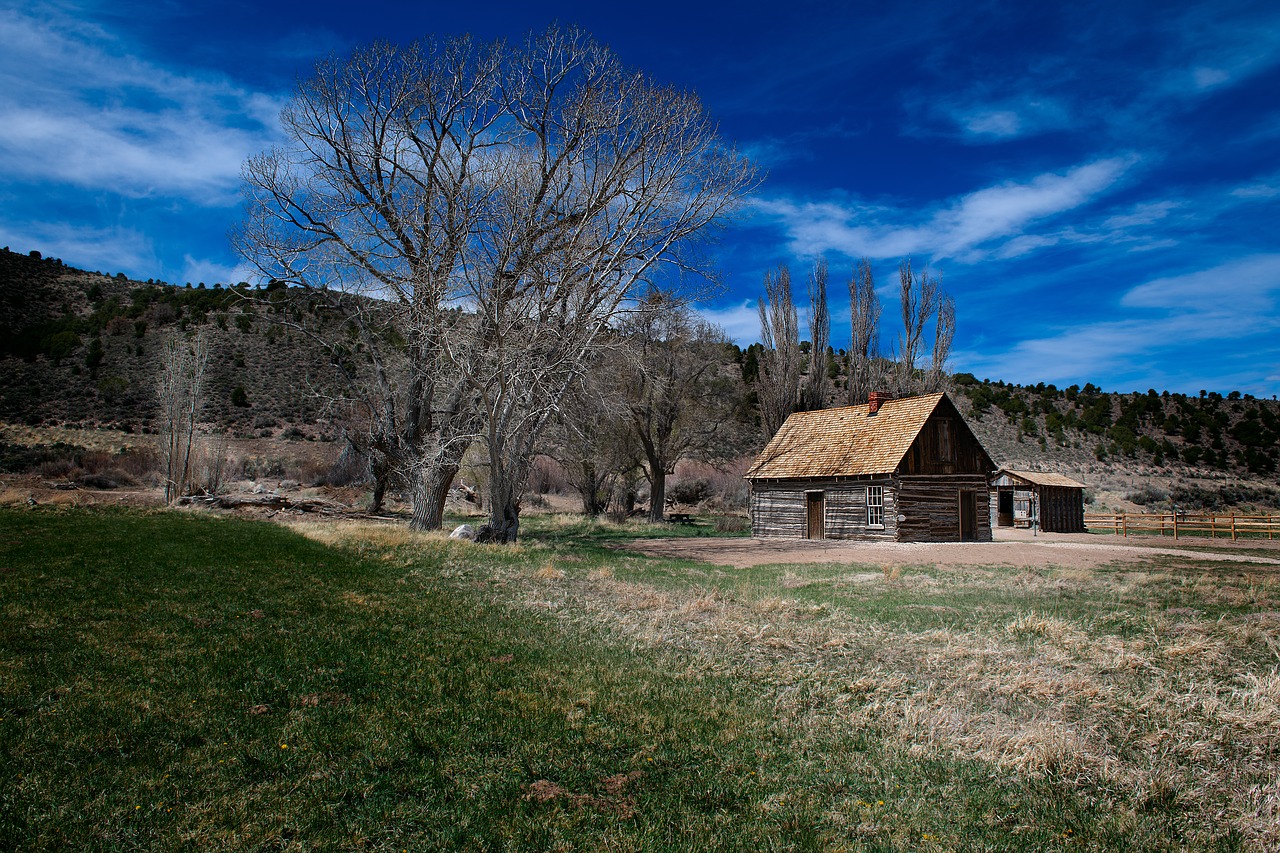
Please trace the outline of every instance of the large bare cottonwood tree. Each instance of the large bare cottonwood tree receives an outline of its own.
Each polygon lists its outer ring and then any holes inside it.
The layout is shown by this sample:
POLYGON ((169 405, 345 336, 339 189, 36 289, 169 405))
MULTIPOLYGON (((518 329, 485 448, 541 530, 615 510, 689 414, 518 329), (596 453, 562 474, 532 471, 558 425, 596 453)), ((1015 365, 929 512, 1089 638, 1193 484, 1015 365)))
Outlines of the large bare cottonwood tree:
POLYGON ((247 218, 236 239, 241 252, 263 275, 326 295, 348 321, 362 347, 352 399, 366 413, 371 442, 415 489, 415 527, 438 527, 445 494, 467 445, 482 438, 488 449, 491 527, 500 542, 517 536, 519 505, 535 445, 593 350, 643 280, 660 264, 698 268, 700 256, 684 250, 731 211, 758 180, 754 167, 723 143, 695 95, 663 86, 623 66, 611 52, 580 31, 553 28, 518 45, 481 44, 467 37, 397 46, 381 43, 321 64, 281 114, 287 141, 244 165, 247 218))

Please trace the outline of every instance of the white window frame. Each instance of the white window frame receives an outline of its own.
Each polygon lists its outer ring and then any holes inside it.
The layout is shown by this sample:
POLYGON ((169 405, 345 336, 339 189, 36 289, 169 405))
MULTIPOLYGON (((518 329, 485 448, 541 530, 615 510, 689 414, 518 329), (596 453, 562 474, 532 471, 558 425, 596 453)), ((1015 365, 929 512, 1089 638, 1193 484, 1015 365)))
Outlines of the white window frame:
POLYGON ((866 492, 867 527, 871 529, 884 529, 884 487, 880 485, 867 485, 866 492))

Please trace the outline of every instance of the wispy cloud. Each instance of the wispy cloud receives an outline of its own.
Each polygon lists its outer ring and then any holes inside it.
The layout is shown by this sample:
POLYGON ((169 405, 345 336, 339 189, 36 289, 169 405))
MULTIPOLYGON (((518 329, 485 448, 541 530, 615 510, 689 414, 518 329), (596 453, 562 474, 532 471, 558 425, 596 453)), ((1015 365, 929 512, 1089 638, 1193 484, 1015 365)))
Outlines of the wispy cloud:
POLYGON ((995 95, 988 86, 983 85, 950 97, 914 98, 915 104, 909 107, 910 113, 919 114, 922 109, 933 121, 927 124, 913 123, 913 132, 931 135, 936 132, 957 133, 967 142, 999 142, 1032 136, 1069 127, 1077 120, 1071 109, 1061 98, 1033 92, 995 95))
POLYGON ((14 251, 23 252, 38 248, 46 257, 59 257, 74 266, 80 266, 110 274, 122 271, 136 277, 147 270, 156 270, 159 266, 154 245, 150 237, 134 229, 121 227, 98 228, 65 223, 53 223, 24 221, 19 226, 0 221, 0 244, 8 245, 14 251))
POLYGON ((759 199, 754 206, 759 213, 780 223, 789 236, 793 251, 801 257, 836 252, 852 257, 890 258, 922 253, 935 259, 956 258, 970 263, 991 252, 1007 255, 1010 247, 1020 253, 1038 247, 1033 236, 1021 233, 1032 224, 1085 205, 1113 187, 1137 160, 1127 155, 1090 162, 1061 173, 1044 173, 1021 182, 1011 181, 987 187, 937 205, 922 217, 907 207, 877 206, 868 203, 798 202, 787 199, 759 199))
POLYGON ((719 307, 700 307, 696 310, 707 322, 722 329, 730 340, 744 346, 759 340, 760 334, 760 326, 758 309, 754 300, 744 300, 740 303, 719 307))
POLYGON ((1126 317, 1045 328, 1045 333, 1019 341, 1002 351, 958 352, 955 357, 957 368, 988 376, 1060 383, 1096 381, 1108 375, 1115 381, 1154 382, 1157 373, 1175 388, 1215 387, 1228 372, 1241 389, 1266 394, 1273 362, 1280 361, 1280 347, 1273 342, 1280 325, 1275 309, 1280 295, 1280 254, 1258 254, 1181 275, 1153 279, 1128 290, 1118 302, 1126 317), (1207 363, 1202 355, 1207 348, 1219 354, 1213 363, 1207 363))
POLYGON ((245 264, 229 265, 203 258, 197 258, 189 254, 184 254, 184 264, 180 278, 181 282, 197 282, 234 284, 243 281, 252 281, 257 279, 257 273, 245 264))
POLYGON ((1158 278, 1133 288, 1124 295, 1120 304, 1133 308, 1153 308, 1176 312, 1192 312, 1203 321, 1202 328, 1217 330, 1225 319, 1230 329, 1242 331, 1257 327, 1259 323, 1274 321, 1265 318, 1274 312, 1276 299, 1280 291, 1280 254, 1268 253, 1233 260, 1211 268, 1176 276, 1158 278))
POLYGON ((240 167, 246 156, 269 145, 280 104, 273 97, 236 86, 224 76, 193 71, 174 72, 131 54, 98 28, 57 15, 40 18, 14 11, 0 30, 0 178, 33 182, 57 182, 134 197, 172 194, 205 206, 235 204, 240 167))

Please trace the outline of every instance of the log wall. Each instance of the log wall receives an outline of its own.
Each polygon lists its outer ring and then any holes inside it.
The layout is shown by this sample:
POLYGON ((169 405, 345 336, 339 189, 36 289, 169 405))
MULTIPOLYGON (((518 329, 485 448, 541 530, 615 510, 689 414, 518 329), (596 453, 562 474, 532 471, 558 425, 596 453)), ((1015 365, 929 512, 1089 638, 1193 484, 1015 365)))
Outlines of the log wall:
POLYGON ((806 492, 817 491, 824 492, 826 538, 839 539, 895 540, 898 511, 894 481, 887 480, 853 481, 819 480, 769 482, 757 481, 752 484, 750 507, 753 536, 764 538, 806 538, 806 492), (867 528, 866 493, 868 485, 878 485, 884 488, 884 529, 867 528))
POLYGON ((975 541, 992 541, 990 506, 986 476, 978 474, 944 476, 905 476, 901 478, 898 497, 898 511, 906 520, 899 523, 898 540, 928 542, 961 541, 959 502, 961 491, 971 492, 976 505, 975 541))

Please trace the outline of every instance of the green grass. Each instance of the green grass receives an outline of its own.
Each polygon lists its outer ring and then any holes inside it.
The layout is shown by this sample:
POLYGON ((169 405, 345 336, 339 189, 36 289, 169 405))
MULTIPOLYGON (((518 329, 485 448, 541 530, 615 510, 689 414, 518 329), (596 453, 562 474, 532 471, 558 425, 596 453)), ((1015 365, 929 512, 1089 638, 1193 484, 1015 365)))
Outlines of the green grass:
MULTIPOLYGON (((923 566, 890 582, 839 584, 866 566, 766 567, 741 572, 617 552, 636 530, 562 520, 529 523, 527 545, 501 549, 361 527, 329 544, 271 524, 189 514, 0 509, 0 846, 14 849, 721 850, 1103 850, 1237 849, 1247 840, 1231 822, 1209 825, 1187 811, 1181 787, 1128 789, 1109 778, 1073 776, 1067 763, 1022 770, 982 752, 927 744, 902 722, 907 706, 883 700, 874 685, 937 631, 995 632, 1032 657, 1048 650, 1054 625, 1077 622, 1093 632, 1142 635, 1153 591, 1104 577, 1047 602, 1038 582, 1009 590, 1002 570, 976 586, 923 566), (824 658, 815 634, 866 644, 857 655, 824 658), (1013 635, 1003 626, 1028 611, 1053 618, 1013 635), (771 625, 754 643, 731 633, 771 625)), ((1182 600, 1177 572, 1161 584, 1159 606, 1182 600)), ((921 674, 905 666, 903 691, 926 688, 921 674)))

